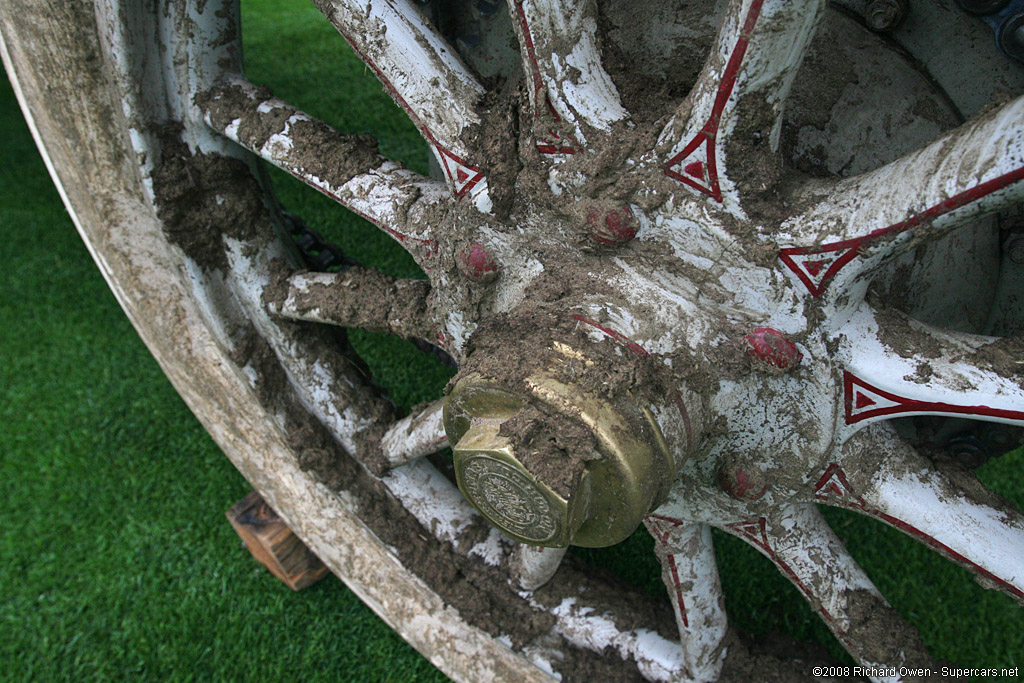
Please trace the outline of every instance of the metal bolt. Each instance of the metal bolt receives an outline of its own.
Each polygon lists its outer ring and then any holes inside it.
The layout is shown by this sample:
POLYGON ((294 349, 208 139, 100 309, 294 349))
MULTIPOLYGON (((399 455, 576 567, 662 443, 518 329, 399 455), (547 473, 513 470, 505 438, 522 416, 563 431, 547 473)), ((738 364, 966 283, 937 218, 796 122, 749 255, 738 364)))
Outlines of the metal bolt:
POLYGON ((768 478, 766 474, 747 458, 736 456, 727 457, 719 467, 717 473, 717 481, 722 490, 735 499, 751 502, 758 500, 764 496, 768 489, 768 478))
POLYGON ((979 435, 988 448, 992 457, 998 457, 1017 448, 1024 443, 1024 428, 1016 427, 1011 427, 1007 425, 989 423, 980 428, 979 435))
POLYGON ((1024 236, 1016 236, 1008 240, 1006 244, 1006 249, 1009 260, 1013 263, 1019 265, 1024 264, 1024 236))
POLYGON ((491 253, 480 242, 473 242, 464 250, 458 253, 456 257, 456 264, 460 272, 469 280, 479 283, 488 283, 494 281, 499 276, 499 268, 497 262, 491 253))
POLYGON ((872 0, 868 7, 865 19, 869 28, 875 31, 884 31, 894 29, 903 19, 907 11, 906 0, 872 0))
POLYGON ((1013 58, 1024 61, 1024 11, 1020 11, 1006 18, 997 30, 997 42, 1004 53, 1013 58))
POLYGON ((636 219, 629 207, 622 207, 605 209, 597 207, 591 207, 587 217, 587 225, 590 236, 597 242, 603 245, 612 246, 626 243, 635 237, 638 227, 636 219))
POLYGON ((955 460, 965 468, 974 469, 982 465, 990 459, 992 455, 987 445, 974 435, 967 435, 952 438, 947 445, 947 451, 955 460))
POLYGON ((760 327, 744 337, 744 341, 748 345, 751 358, 757 362, 789 373, 800 364, 803 357, 798 348, 779 331, 772 328, 760 327))

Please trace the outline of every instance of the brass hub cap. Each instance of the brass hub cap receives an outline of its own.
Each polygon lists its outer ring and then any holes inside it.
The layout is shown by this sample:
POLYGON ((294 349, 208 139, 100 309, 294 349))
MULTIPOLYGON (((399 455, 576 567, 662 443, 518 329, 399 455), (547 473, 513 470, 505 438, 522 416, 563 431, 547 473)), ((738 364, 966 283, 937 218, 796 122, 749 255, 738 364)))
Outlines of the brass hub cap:
POLYGON ((527 378, 524 392, 514 392, 474 372, 457 381, 445 405, 445 428, 453 447, 457 486, 488 521, 515 540, 532 545, 563 547, 571 544, 592 547, 612 545, 625 539, 640 523, 644 515, 661 500, 674 476, 675 466, 654 418, 629 395, 618 401, 598 398, 545 372, 527 378))

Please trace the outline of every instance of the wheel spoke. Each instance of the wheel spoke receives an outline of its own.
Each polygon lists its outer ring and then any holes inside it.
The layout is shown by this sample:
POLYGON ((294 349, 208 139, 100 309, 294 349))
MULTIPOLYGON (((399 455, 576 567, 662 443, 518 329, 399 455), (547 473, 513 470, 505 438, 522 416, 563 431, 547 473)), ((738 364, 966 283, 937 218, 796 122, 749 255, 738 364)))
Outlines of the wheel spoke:
POLYGON ((813 296, 820 296, 828 289, 838 296, 854 286, 867 287, 862 276, 889 258, 913 249, 923 242, 936 239, 978 217, 1016 204, 1024 200, 1024 98, 1020 98, 965 124, 918 151, 871 172, 853 178, 812 184, 807 188, 801 201, 811 202, 811 208, 782 224, 782 242, 792 244, 780 250, 780 258, 813 296))
POLYGON ((374 223, 402 244, 422 267, 429 268, 429 262, 435 254, 436 243, 423 216, 424 211, 444 206, 448 201, 442 185, 398 166, 377 154, 374 143, 367 137, 344 135, 246 81, 236 80, 215 88, 199 98, 207 125, 374 223), (309 155, 306 145, 317 147, 318 153, 309 155))
POLYGON ((573 2, 567 0, 508 0, 519 40, 524 71, 529 77, 529 96, 534 113, 537 150, 546 155, 574 154, 584 148, 598 132, 609 133, 613 124, 629 117, 621 103, 616 87, 602 65, 600 43, 597 33, 597 9, 595 1, 573 2))
POLYGON ((407 113, 429 144, 446 176, 450 188, 456 199, 469 195, 481 210, 489 212, 491 207, 487 191, 487 181, 480 166, 484 161, 470 141, 482 121, 475 108, 485 91, 456 53, 414 7, 409 0, 390 0, 386 2, 364 2, 360 0, 314 0, 314 4, 326 16, 359 56, 374 72, 394 99, 407 113))
POLYGON ((448 446, 448 442, 443 425, 443 399, 431 403, 394 423, 382 437, 381 445, 385 461, 385 468, 397 467, 419 458, 435 453, 448 446))
POLYGON ((1002 591, 1024 604, 1024 516, 1009 503, 988 491, 970 472, 952 467, 939 469, 900 439, 888 425, 874 425, 853 436, 842 448, 836 462, 830 463, 815 482, 815 497, 822 503, 856 510, 889 524, 971 571, 982 586, 1002 591))
POLYGON ((657 150, 660 159, 664 159, 664 172, 687 187, 735 210, 741 205, 737 184, 748 182, 758 192, 774 182, 772 178, 748 176, 743 167, 766 167, 760 163, 751 164, 749 158, 734 168, 728 167, 728 157, 740 154, 773 157, 767 167, 778 166, 773 159, 779 143, 782 109, 791 85, 827 3, 822 0, 733 0, 712 52, 687 100, 681 105, 661 134, 657 150))
MULTIPOLYGON (((395 468, 380 479, 392 494, 401 501, 403 507, 417 519, 423 527, 440 541, 450 543, 457 552, 464 555, 474 551, 480 554, 489 541, 479 541, 474 524, 480 521, 480 517, 451 481, 426 460, 415 460, 406 466, 395 468)), ((497 558, 490 564, 498 564, 497 558)))
POLYGON ((514 580, 522 590, 533 591, 545 585, 559 568, 568 548, 550 548, 520 544, 513 552, 510 562, 510 572, 514 580))
MULTIPOLYGON (((217 343, 230 350, 230 357, 277 423, 293 429, 298 415, 310 413, 331 436, 312 426, 303 435, 308 442, 294 446, 301 459, 332 448, 332 436, 347 452, 360 459, 378 448, 371 425, 389 420, 393 409, 373 392, 348 358, 327 335, 277 324, 267 315, 261 297, 271 279, 272 263, 289 262, 296 254, 275 229, 275 220, 259 197, 266 192, 253 167, 256 161, 210 129, 197 103, 215 86, 240 69, 237 5, 213 2, 191 15, 192 8, 176 7, 153 23, 138 3, 111 4, 112 12, 131 18, 132 32, 117 31, 108 25, 113 78, 131 134, 127 139, 140 166, 149 200, 159 213, 175 217, 184 205, 193 208, 201 193, 182 195, 166 192, 169 185, 218 189, 232 173, 234 186, 226 196, 249 195, 258 207, 255 217, 238 216, 239 224, 202 224, 194 214, 167 224, 193 236, 204 230, 215 238, 199 247, 177 243, 185 258, 182 267, 191 296, 203 303, 204 316, 218 321, 217 343), (138 88, 137 75, 150 70, 167 80, 159 87, 138 88), (275 374, 282 387, 271 395, 267 386, 275 374), (173 61, 183 73, 157 73, 173 61), (193 158, 203 158, 208 166, 198 167, 193 158), (185 34, 177 30, 183 25, 190 27, 185 34)), ((339 142, 341 150, 356 149, 350 142, 339 142)), ((215 358, 217 352, 208 348, 202 355, 215 358)))
POLYGON ((725 610, 709 525, 684 521, 652 513, 645 518, 645 525, 656 541, 655 551, 662 565, 662 579, 666 585, 676 618, 687 669, 695 681, 716 681, 723 666, 725 654, 723 644, 728 628, 728 620, 725 610))
POLYGON ((283 286, 270 288, 266 294, 268 310, 273 314, 292 319, 325 323, 368 330, 374 332, 394 334, 403 338, 433 339, 438 326, 429 318, 426 301, 431 288, 426 280, 396 279, 372 269, 353 267, 341 272, 303 272, 283 277, 283 286))
POLYGON ((832 530, 813 504, 784 505, 775 513, 721 526, 723 530, 742 539, 770 559, 782 574, 796 586, 854 658, 865 666, 928 666, 930 660, 912 627, 902 620, 893 608, 887 603, 832 530), (880 638, 877 633, 879 621, 884 623, 885 637, 880 638))
MULTIPOLYGON (((599 599, 591 600, 586 594, 567 597, 550 611, 557 620, 553 631, 574 645, 601 653, 611 652, 636 662, 637 669, 644 678, 655 681, 686 680, 684 654, 679 645, 646 628, 622 630, 616 625, 614 612, 599 599)), ((534 599, 531 603, 538 607, 544 607, 534 599)))
POLYGON ((865 302, 836 336, 839 346, 837 356, 844 368, 844 393, 843 420, 848 430, 856 430, 871 422, 898 417, 926 414, 960 416, 1012 424, 1024 424, 1024 357, 1024 340, 1016 338, 1001 339, 939 330, 910 319, 896 311, 873 311, 865 302))

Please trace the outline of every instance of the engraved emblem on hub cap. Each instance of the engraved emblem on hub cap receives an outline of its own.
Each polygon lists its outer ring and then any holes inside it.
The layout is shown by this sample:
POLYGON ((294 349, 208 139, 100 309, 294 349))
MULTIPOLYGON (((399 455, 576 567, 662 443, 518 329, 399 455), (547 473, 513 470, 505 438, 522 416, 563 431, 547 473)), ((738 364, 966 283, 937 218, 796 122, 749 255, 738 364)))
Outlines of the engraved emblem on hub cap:
POLYGON ((557 523, 549 503, 525 474, 503 462, 487 456, 481 455, 469 458, 463 469, 464 484, 470 497, 482 513, 502 528, 539 543, 550 540, 557 533, 557 523))

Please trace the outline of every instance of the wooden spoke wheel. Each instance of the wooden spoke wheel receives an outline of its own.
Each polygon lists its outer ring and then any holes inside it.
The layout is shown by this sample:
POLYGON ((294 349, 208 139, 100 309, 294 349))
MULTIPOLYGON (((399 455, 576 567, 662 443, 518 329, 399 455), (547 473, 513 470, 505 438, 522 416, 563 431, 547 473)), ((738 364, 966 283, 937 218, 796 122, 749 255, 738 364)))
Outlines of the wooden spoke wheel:
POLYGON ((980 484, 967 466, 1019 446, 1024 417, 1024 222, 1024 73, 977 20, 947 1, 907 10, 901 3, 752 0, 706 3, 526 0, 438 8, 405 0, 313 0, 412 120, 436 159, 437 178, 422 177, 381 156, 372 139, 335 130, 244 79, 237 5, 230 0, 148 4, 116 0, 70 3, 9 0, 0 11, 4 62, 68 210, 122 306, 178 391, 245 477, 317 555, 390 625, 447 674, 459 680, 811 678, 813 662, 793 652, 762 651, 729 628, 710 529, 737 536, 775 564, 873 680, 937 665, 824 520, 818 505, 847 508, 897 528, 971 571, 984 586, 1024 600, 1024 517, 980 484), (311 271, 290 235, 298 224, 273 198, 261 160, 276 165, 375 224, 410 253, 427 279, 398 281, 361 264, 311 271), (446 395, 400 419, 347 341, 344 328, 362 328, 431 343, 460 369, 446 395), (567 546, 613 546, 644 524, 652 535, 670 600, 655 601, 564 558, 567 546), (451 445, 451 467, 429 456, 451 445))

